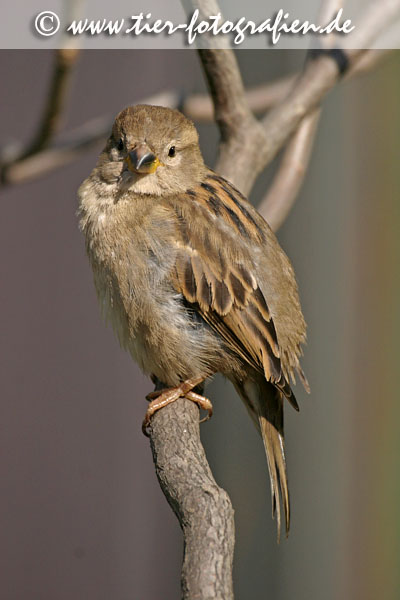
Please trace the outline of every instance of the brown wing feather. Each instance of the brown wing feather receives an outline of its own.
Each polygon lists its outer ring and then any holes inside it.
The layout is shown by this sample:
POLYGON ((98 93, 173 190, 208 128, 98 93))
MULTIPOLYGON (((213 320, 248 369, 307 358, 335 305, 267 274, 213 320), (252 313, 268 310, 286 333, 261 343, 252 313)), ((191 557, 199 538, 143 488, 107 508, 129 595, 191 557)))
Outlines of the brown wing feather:
POLYGON ((281 391, 298 410, 298 405, 282 370, 279 344, 274 324, 265 298, 256 281, 254 263, 244 241, 260 243, 264 233, 261 226, 244 205, 241 196, 223 179, 211 173, 208 179, 182 199, 180 204, 175 201, 173 205, 178 217, 177 255, 173 280, 176 289, 192 304, 196 306, 204 319, 238 355, 260 372, 281 391), (191 230, 192 215, 197 209, 210 224, 203 231, 191 230), (183 232, 179 240, 180 229, 186 229, 186 236, 183 232))

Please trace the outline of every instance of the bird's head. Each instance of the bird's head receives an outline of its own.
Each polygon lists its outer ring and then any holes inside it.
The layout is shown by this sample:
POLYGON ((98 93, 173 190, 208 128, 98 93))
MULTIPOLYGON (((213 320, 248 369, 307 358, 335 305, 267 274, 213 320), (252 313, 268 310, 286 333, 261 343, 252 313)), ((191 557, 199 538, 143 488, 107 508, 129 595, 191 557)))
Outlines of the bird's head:
POLYGON ((127 107, 116 116, 111 135, 97 165, 104 181, 117 182, 123 191, 130 189, 137 193, 157 194, 174 193, 184 191, 200 179, 205 169, 198 143, 198 133, 193 123, 178 111, 164 107, 145 105, 127 107))

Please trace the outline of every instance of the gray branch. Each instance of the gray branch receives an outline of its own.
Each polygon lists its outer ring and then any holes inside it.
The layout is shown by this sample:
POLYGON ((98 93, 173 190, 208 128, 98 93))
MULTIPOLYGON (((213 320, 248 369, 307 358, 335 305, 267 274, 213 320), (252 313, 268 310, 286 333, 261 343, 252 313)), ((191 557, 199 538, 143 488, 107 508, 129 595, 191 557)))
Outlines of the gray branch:
POLYGON ((233 596, 232 577, 232 565, 234 545, 234 523, 232 506, 227 493, 216 484, 209 466, 200 440, 199 421, 199 410, 194 403, 185 399, 181 399, 156 412, 151 421, 149 430, 154 461, 160 486, 177 517, 184 534, 184 554, 182 574, 182 590, 184 599, 212 600, 217 599, 231 600, 233 596))

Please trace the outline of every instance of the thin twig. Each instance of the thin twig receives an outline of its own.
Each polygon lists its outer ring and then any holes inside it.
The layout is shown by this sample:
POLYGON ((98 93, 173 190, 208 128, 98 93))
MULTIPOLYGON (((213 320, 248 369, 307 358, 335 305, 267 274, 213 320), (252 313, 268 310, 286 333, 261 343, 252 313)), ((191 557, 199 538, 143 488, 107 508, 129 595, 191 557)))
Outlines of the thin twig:
MULTIPOLYGON (((62 137, 48 149, 32 154, 23 159, 13 157, 7 161, 7 148, 3 152, 3 165, 1 169, 1 180, 4 185, 13 185, 23 183, 69 163, 76 159, 89 149, 96 146, 104 141, 110 133, 114 117, 102 117, 90 120, 85 124, 74 129, 62 137)), ((176 92, 165 92, 143 99, 143 103, 161 105, 178 108, 180 101, 180 94, 176 92)))
POLYGON ((277 231, 288 215, 295 201, 307 170, 311 154, 320 114, 320 110, 318 108, 316 111, 306 116, 301 123, 295 134, 286 147, 285 152, 280 164, 279 169, 264 199, 258 206, 258 210, 264 217, 274 231, 277 231))
MULTIPOLYGON (((247 182, 246 191, 251 187, 257 174, 270 163, 280 149, 294 132, 304 117, 318 106, 325 96, 339 80, 340 76, 336 63, 328 56, 320 55, 317 59, 309 60, 305 67, 304 72, 285 99, 278 105, 271 110, 263 120, 265 136, 265 142, 253 164, 253 171, 247 182)), ((359 49, 356 55, 361 54, 359 49)), ((348 60, 352 60, 351 55, 348 60)))
POLYGON ((66 165, 76 159, 89 149, 104 141, 110 131, 111 126, 110 119, 99 118, 89 121, 83 126, 74 129, 62 138, 60 141, 49 148, 28 156, 23 159, 11 162, 3 166, 2 173, 2 183, 5 185, 11 185, 20 184, 45 174, 53 170, 66 165))
MULTIPOLYGON (((320 109, 304 117, 292 139, 288 143, 278 170, 270 187, 265 197, 260 203, 258 208, 273 230, 277 231, 287 217, 301 188, 311 156, 313 144, 320 115, 320 109)), ((349 79, 355 75, 368 71, 388 55, 391 51, 371 50, 363 55, 346 74, 345 78, 349 79)))
POLYGON ((76 63, 80 51, 76 49, 58 49, 55 53, 55 58, 49 92, 42 116, 37 130, 31 142, 18 160, 22 160, 42 150, 48 146, 59 128, 61 121, 68 94, 68 89, 70 82, 72 70, 76 63))

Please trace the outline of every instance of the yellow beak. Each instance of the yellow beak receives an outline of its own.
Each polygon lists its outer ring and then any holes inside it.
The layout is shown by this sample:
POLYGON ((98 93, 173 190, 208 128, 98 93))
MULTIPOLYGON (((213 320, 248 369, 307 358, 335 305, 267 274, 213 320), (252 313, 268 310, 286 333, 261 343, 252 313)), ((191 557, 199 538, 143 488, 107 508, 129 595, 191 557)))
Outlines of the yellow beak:
POLYGON ((157 157, 144 142, 129 152, 125 160, 129 169, 135 173, 145 174, 154 173, 158 167, 162 164, 157 157))

